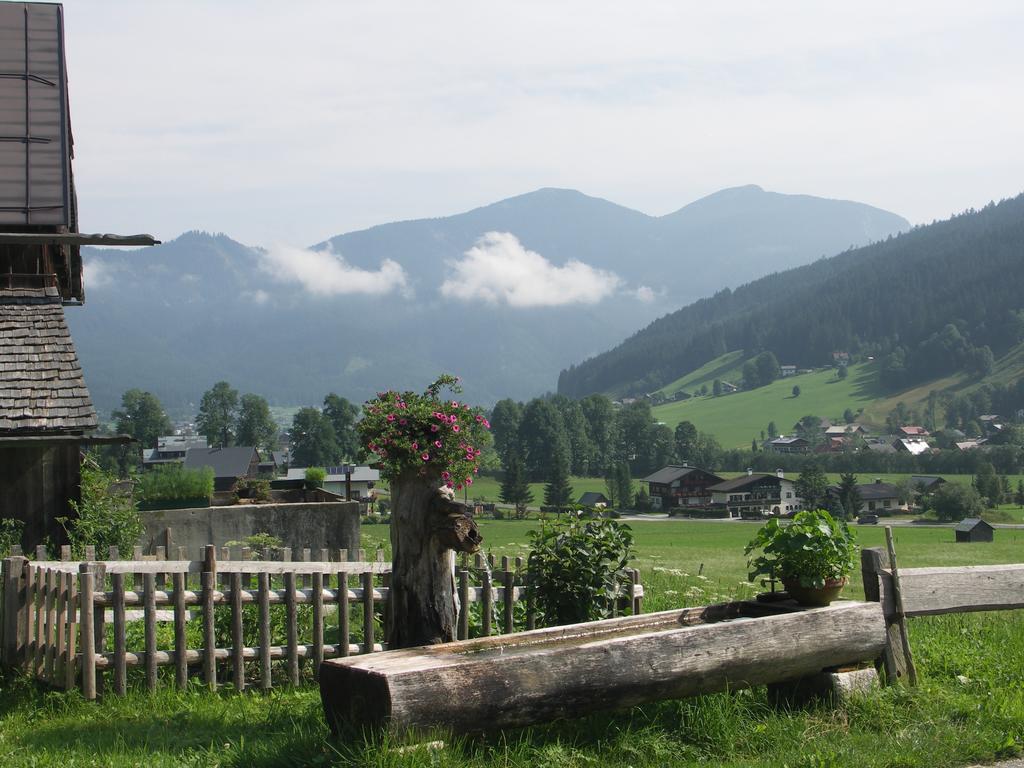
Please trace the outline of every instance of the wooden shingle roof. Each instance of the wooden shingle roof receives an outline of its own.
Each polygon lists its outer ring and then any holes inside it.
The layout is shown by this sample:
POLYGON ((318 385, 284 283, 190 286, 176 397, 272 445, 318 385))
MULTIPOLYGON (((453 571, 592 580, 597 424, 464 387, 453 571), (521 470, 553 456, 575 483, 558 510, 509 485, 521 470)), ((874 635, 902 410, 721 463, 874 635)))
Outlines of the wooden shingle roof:
POLYGON ((79 433, 97 428, 97 418, 65 319, 63 306, 55 288, 27 290, 0 291, 0 434, 53 433, 79 433))

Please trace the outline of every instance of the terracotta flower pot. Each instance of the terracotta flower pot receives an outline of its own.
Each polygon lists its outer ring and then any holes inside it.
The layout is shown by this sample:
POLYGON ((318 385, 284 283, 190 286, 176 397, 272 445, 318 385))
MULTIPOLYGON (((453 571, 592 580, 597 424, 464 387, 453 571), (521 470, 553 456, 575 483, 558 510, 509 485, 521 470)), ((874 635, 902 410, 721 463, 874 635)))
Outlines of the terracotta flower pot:
POLYGON ((800 584, 799 579, 783 579, 783 584, 787 592, 798 604, 813 607, 820 607, 827 606, 838 597, 848 580, 844 578, 827 580, 822 588, 805 587, 800 584))

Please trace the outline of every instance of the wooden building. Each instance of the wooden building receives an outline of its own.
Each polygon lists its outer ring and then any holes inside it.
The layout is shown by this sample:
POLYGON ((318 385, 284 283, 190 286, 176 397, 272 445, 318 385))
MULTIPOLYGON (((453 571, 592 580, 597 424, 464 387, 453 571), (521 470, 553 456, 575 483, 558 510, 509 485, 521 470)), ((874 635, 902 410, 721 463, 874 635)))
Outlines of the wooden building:
POLYGON ((97 419, 64 316, 64 305, 82 304, 85 296, 80 248, 86 244, 117 245, 152 245, 155 241, 149 236, 82 235, 78 231, 77 209, 71 162, 73 154, 63 42, 64 38, 62 6, 48 3, 0 3, 0 518, 20 519, 25 525, 22 545, 30 548, 47 539, 56 544, 66 539, 58 518, 74 514, 68 500, 80 499, 80 450, 83 443, 108 440, 96 437, 97 419))
POLYGON ((704 507, 711 503, 712 497, 708 487, 722 482, 723 478, 701 469, 685 465, 668 465, 640 481, 648 484, 648 495, 655 509, 670 509, 678 507, 690 507, 697 508, 704 507))
POLYGON ((956 543, 994 542, 994 527, 980 518, 966 518, 959 523, 955 528, 956 543))

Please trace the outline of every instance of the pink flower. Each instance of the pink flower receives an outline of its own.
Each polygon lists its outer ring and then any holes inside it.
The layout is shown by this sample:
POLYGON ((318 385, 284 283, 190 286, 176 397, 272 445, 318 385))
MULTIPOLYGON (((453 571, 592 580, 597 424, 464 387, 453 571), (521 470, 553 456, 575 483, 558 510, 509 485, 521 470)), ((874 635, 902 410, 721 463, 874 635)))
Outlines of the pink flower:
POLYGON ((403 418, 399 420, 399 424, 403 426, 407 425, 407 420, 403 418))
POLYGON ((451 405, 453 408, 457 408, 459 407, 459 403, 457 401, 453 401, 452 400, 451 405))
POLYGON ((470 407, 467 405, 463 405, 463 410, 468 411, 470 410, 470 407))
POLYGON ((480 415, 476 415, 475 418, 475 420, 479 423, 483 421, 483 417, 480 415))
POLYGON ((431 425, 431 432, 433 432, 435 433, 439 431, 439 427, 435 424, 436 425, 431 425))
POLYGON ((440 449, 442 446, 442 442, 439 440, 435 440, 434 443, 435 447, 440 449))
POLYGON ((430 460, 430 455, 425 452, 421 455, 421 459, 425 462, 430 460))
POLYGON ((388 414, 386 418, 388 422, 394 422, 396 417, 392 414, 388 414))
POLYGON ((446 480, 446 481, 450 479, 451 477, 450 473, 447 471, 443 471, 441 474, 442 479, 446 480))
POLYGON ((485 419, 483 422, 484 427, 487 429, 491 428, 490 427, 490 424, 488 420, 485 419))
POLYGON ((458 491, 463 489, 463 487, 460 483, 459 485, 456 485, 455 490, 457 490, 458 491))
POLYGON ((414 451, 419 449, 418 443, 417 442, 413 442, 411 447, 414 451))
POLYGON ((455 432, 459 432, 460 430, 460 428, 458 424, 453 424, 452 426, 452 430, 455 432))
POLYGON ((473 479, 470 475, 465 478, 465 484, 468 485, 472 485, 473 483, 473 479))
POLYGON ((476 449, 475 452, 475 456, 480 456, 482 452, 480 449, 476 449))
POLYGON ((473 473, 476 474, 478 474, 479 470, 478 466, 473 468, 473 473))

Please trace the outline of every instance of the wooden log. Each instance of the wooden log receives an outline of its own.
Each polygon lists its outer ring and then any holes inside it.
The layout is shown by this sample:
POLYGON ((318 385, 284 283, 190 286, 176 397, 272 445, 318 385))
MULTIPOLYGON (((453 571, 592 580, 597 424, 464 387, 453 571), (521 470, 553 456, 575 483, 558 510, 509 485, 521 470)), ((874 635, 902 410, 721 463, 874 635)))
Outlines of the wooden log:
MULTIPOLYGON (((337 575, 338 613, 338 644, 342 647, 342 656, 348 656, 348 651, 350 639, 350 603, 347 598, 349 573, 340 570, 337 575)), ((343 554, 345 550, 339 550, 339 559, 343 554)))
POLYGON ((233 681, 236 692, 242 692, 245 688, 245 677, 243 651, 244 646, 243 627, 243 606, 241 597, 242 591, 242 573, 235 572, 230 574, 231 600, 232 666, 233 681))
MULTIPOLYGON (((93 605, 94 616, 93 621, 95 648, 97 656, 106 652, 106 624, 104 607, 94 600, 93 605)), ((99 592, 105 591, 106 577, 106 562, 96 562, 94 572, 94 587, 93 598, 99 592)), ((105 688, 105 676, 99 673, 96 677, 96 690, 98 696, 102 696, 105 688)))
POLYGON ((362 582, 363 598, 362 602, 363 610, 363 630, 364 636, 363 653, 371 653, 374 646, 374 612, 373 589, 373 574, 370 572, 366 572, 361 575, 362 582))
POLYGON ((457 639, 462 640, 468 639, 469 613, 469 571, 464 567, 459 570, 458 576, 459 582, 459 606, 457 639))
POLYGON ((127 691, 127 677, 125 655, 127 650, 126 639, 126 628, 124 598, 124 574, 117 573, 112 575, 112 587, 114 595, 112 614, 114 666, 113 677, 114 694, 125 695, 127 691))
POLYGON ((58 573, 48 569, 46 576, 47 587, 45 608, 46 614, 46 626, 45 645, 43 665, 43 679, 52 684, 55 680, 54 675, 54 669, 56 642, 56 626, 58 579, 58 573))
POLYGON ((295 580, 296 576, 294 572, 284 573, 286 617, 286 640, 288 652, 287 663, 287 672, 290 685, 295 686, 299 685, 299 670, 297 648, 298 643, 297 634, 296 585, 295 580))
POLYGON ((257 576, 259 603, 259 649, 260 671, 260 686, 263 691, 269 691, 271 687, 271 660, 270 656, 271 636, 269 586, 269 573, 261 572, 257 576))
POLYGON ((78 644, 77 625, 77 617, 80 613, 77 608, 78 592, 78 577, 74 574, 67 573, 65 577, 68 587, 68 596, 67 615, 68 633, 66 659, 64 670, 64 690, 70 690, 74 688, 78 670, 76 649, 78 644))
POLYGON ((32 674, 38 677, 42 673, 44 651, 46 642, 45 626, 46 604, 48 594, 46 581, 47 567, 38 567, 36 571, 36 591, 37 601, 35 607, 35 636, 36 640, 33 650, 32 674))
POLYGON ((25 670, 29 672, 33 658, 36 639, 35 632, 35 612, 37 577, 36 573, 37 568, 31 561, 27 561, 25 567, 25 585, 23 606, 24 616, 24 623, 20 657, 20 662, 25 670))
MULTIPOLYGON (((887 684, 894 684, 906 677, 907 671, 906 659, 903 653, 900 629, 894 614, 887 614, 883 605, 886 623, 886 645, 880 658, 876 660, 876 666, 880 667, 884 674, 883 680, 887 684)), ((880 584, 884 568, 890 567, 887 553, 882 548, 864 548, 861 552, 862 576, 865 593, 865 599, 871 602, 880 602, 881 589, 880 584)))
POLYGON ((83 697, 87 700, 95 700, 97 695, 96 686, 96 661, 94 628, 93 624, 94 616, 92 597, 93 593, 94 565, 90 563, 81 563, 80 568, 79 582, 81 669, 81 689, 83 697))
POLYGON ((503 595, 503 622, 502 629, 504 634, 510 634, 514 632, 514 605, 515 601, 514 586, 514 574, 507 569, 507 558, 503 558, 503 566, 506 566, 503 575, 504 588, 503 595))
POLYGON ((157 667, 155 656, 157 650, 156 633, 155 574, 147 573, 144 577, 144 636, 146 663, 145 669, 146 689, 151 692, 156 689, 157 677, 157 667))
MULTIPOLYGON (((217 685, 216 672, 216 661, 215 622, 213 593, 216 585, 216 574, 211 572, 204 572, 201 577, 203 637, 204 646, 203 653, 203 671, 204 681, 211 690, 216 690, 217 685)), ((212 545, 207 550, 213 550, 212 545)))
POLYGON ((188 667, 186 658, 187 646, 187 627, 188 615, 185 603, 186 573, 176 572, 172 576, 174 595, 174 616, 175 682, 178 689, 183 689, 187 686, 188 676, 188 667))
POLYGON ((55 654, 56 658, 54 674, 52 682, 55 686, 64 687, 65 675, 65 666, 67 659, 67 624, 69 591, 68 574, 58 573, 58 596, 56 622, 57 633, 55 654))
POLYGON ((314 677, 318 679, 319 667, 324 660, 323 645, 324 647, 323 625, 323 573, 317 572, 312 574, 312 617, 314 677))
POLYGON ((483 592, 483 597, 481 611, 481 632, 482 636, 490 636, 492 627, 493 595, 491 584, 491 580, 492 574, 489 568, 481 571, 481 585, 483 592))
POLYGON ((626 708, 653 701, 776 682, 808 675, 825 668, 877 658, 885 643, 884 621, 879 604, 843 602, 823 608, 772 614, 770 608, 749 603, 709 606, 701 612, 673 611, 603 621, 323 662, 320 685, 327 720, 331 727, 384 727, 394 730, 445 728, 462 733, 521 726, 608 709, 626 708))

